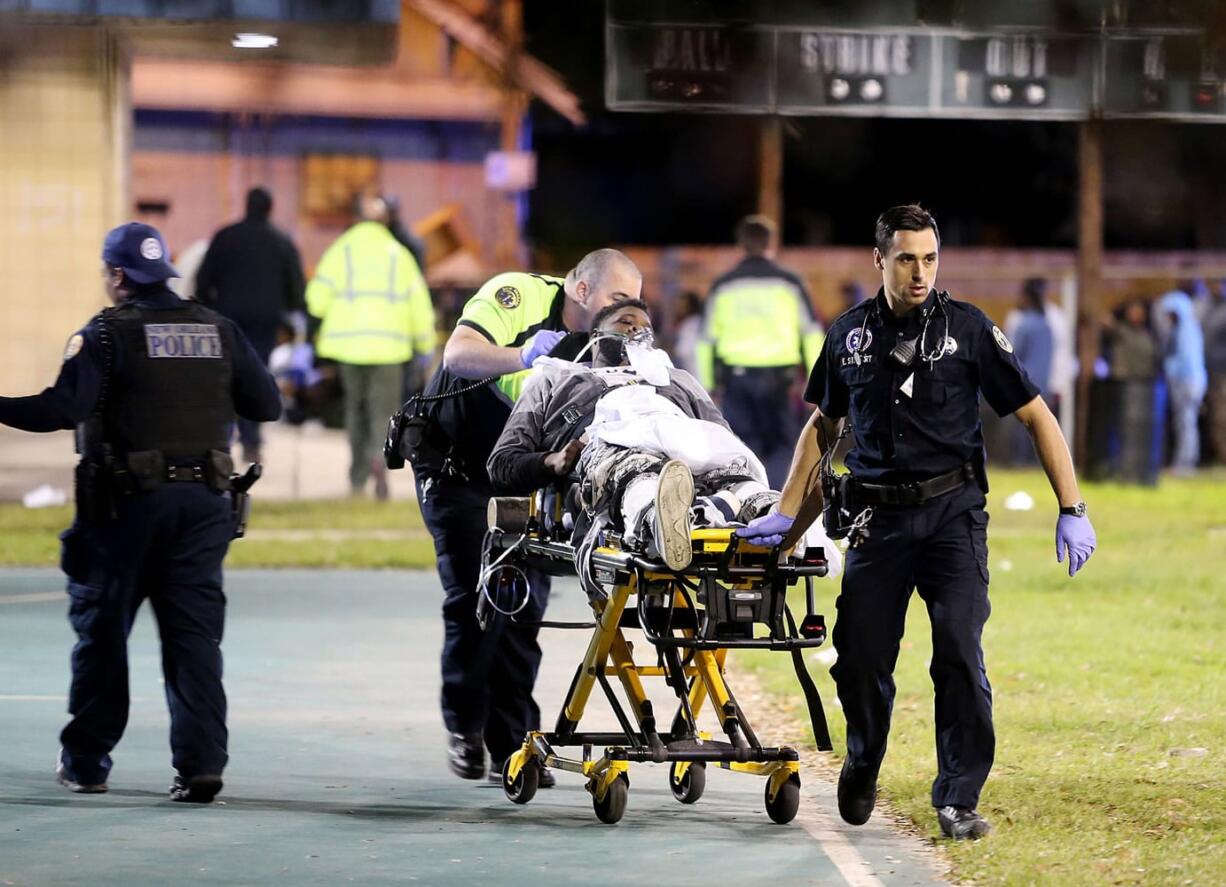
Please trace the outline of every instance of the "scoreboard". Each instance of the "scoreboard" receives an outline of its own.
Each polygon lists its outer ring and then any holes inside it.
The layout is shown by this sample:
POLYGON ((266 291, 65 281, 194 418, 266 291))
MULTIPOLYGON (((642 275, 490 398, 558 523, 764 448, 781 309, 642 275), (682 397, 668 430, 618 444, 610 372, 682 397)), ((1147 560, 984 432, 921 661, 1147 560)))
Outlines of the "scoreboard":
MULTIPOLYGON (((691 21, 683 15, 697 6, 674 2, 668 21, 644 20, 659 13, 651 4, 611 0, 606 25, 606 102, 610 109, 630 111, 680 110, 767 114, 1073 120, 1095 117, 1146 117, 1226 123, 1225 57, 1219 60, 1204 32, 1193 29, 1075 32, 1043 27, 984 27, 976 30, 883 24, 859 28, 823 24, 790 24, 778 16, 761 21, 713 20, 711 6, 691 21)), ((732 7, 714 2, 715 11, 732 7)))

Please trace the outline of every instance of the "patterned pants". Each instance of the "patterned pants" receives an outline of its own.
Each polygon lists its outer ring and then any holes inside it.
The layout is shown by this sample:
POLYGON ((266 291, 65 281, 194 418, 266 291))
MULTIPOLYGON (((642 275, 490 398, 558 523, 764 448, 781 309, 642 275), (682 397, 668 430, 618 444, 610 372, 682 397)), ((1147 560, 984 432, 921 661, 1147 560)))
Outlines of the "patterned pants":
MULTIPOLYGON (((578 464, 582 503, 589 512, 606 512, 616 526, 632 540, 642 538, 643 526, 651 516, 656 479, 666 459, 660 455, 622 447, 595 440, 585 447, 578 464)), ((745 463, 738 461, 695 476, 694 520, 696 526, 716 527, 745 522, 769 511, 780 495, 751 477, 745 463)))

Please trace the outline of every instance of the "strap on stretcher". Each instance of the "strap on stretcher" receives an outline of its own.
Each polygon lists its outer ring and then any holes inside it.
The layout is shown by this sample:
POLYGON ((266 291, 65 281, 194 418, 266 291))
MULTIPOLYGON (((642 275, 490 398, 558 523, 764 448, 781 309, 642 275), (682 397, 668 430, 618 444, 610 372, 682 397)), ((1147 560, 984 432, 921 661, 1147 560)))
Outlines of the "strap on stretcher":
MULTIPOLYGON (((805 696, 817 749, 821 751, 831 751, 833 747, 823 706, 819 692, 806 667, 801 649, 792 649, 791 656, 798 681, 805 696)), ((793 635, 797 635, 797 627, 789 607, 784 609, 789 629, 793 635)))

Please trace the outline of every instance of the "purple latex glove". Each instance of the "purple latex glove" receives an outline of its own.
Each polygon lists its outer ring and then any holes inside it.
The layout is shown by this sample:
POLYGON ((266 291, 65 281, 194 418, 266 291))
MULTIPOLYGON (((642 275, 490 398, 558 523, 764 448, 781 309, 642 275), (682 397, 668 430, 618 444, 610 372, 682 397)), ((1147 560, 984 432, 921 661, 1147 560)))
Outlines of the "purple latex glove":
POLYGON ((746 526, 735 530, 736 535, 747 540, 751 544, 768 547, 779 546, 794 523, 794 518, 778 512, 772 512, 753 520, 746 526))
POLYGON ((553 349, 565 336, 565 332, 552 330, 540 330, 524 344, 521 350, 521 361, 524 368, 530 368, 535 360, 539 357, 548 355, 553 349))
POLYGON ((1055 539, 1057 560, 1062 563, 1067 550, 1069 575, 1071 577, 1086 563, 1096 548, 1096 535, 1089 518, 1070 515, 1060 515, 1057 522, 1055 539))

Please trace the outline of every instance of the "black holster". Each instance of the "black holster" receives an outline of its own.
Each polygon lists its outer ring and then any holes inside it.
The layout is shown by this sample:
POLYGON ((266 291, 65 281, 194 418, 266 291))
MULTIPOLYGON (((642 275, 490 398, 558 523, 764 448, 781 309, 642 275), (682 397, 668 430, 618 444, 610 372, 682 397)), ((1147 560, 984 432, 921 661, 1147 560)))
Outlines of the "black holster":
POLYGON ((859 510, 856 506, 854 493, 855 489, 851 474, 847 473, 839 475, 828 472, 823 474, 821 480, 823 495, 823 521, 827 536, 833 540, 846 538, 849 534, 859 510))
POLYGON ((452 474, 455 460, 452 454, 453 444, 434 418, 428 413, 399 411, 390 418, 383 450, 385 464, 390 469, 401 469, 407 461, 417 471, 443 470, 452 474))
POLYGON ((95 456, 89 456, 80 461, 74 470, 74 491, 77 516, 81 522, 96 525, 116 519, 119 494, 114 481, 114 469, 109 452, 95 456))
POLYGON ((256 463, 251 465, 243 475, 228 475, 227 479, 234 522, 233 539, 242 538, 245 534, 250 512, 250 489, 259 479, 262 475, 262 464, 256 463))

